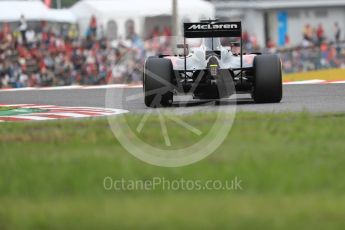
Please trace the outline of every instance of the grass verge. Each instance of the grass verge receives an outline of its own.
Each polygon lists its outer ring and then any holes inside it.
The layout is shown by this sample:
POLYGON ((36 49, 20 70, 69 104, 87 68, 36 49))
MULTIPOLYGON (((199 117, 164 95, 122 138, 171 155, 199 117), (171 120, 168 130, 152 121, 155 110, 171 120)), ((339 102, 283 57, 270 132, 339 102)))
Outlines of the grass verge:
MULTIPOLYGON (((345 197, 344 193, 345 187, 344 146, 345 134, 344 130, 345 114, 327 115, 313 115, 305 113, 293 114, 269 114, 239 113, 232 130, 223 144, 213 155, 198 163, 187 167, 177 168, 162 168, 148 165, 134 158, 122 148, 120 144, 113 136, 105 120, 34 123, 11 123, 1 124, 0 137, 0 229, 154 229, 288 229, 344 229, 345 197), (165 190, 161 187, 152 191, 125 191, 105 190, 103 184, 105 176, 120 180, 150 180, 157 177, 172 181, 181 179, 206 181, 213 180, 227 181, 237 177, 242 180, 242 190, 233 191, 213 190, 165 190)), ((158 117, 148 121, 146 132, 151 133, 152 140, 160 142, 161 133, 157 127, 158 117)), ((212 115, 197 115, 199 128, 207 130, 208 122, 214 118, 212 115)), ((195 122, 195 116, 184 117, 184 121, 195 122)), ((169 134, 174 136, 177 131, 172 130, 169 134)), ((136 122, 136 116, 129 119, 136 122)))

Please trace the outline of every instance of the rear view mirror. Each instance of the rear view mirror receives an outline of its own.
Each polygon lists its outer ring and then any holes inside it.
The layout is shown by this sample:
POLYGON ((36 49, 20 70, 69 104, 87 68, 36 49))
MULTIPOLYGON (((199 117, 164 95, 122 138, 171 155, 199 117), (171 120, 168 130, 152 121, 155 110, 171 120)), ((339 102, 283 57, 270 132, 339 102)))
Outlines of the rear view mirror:
POLYGON ((177 48, 180 49, 184 49, 184 48, 188 49, 188 44, 177 44, 177 48))
POLYGON ((178 55, 181 56, 188 55, 189 51, 189 47, 188 44, 177 44, 177 48, 179 49, 183 49, 178 51, 178 55))

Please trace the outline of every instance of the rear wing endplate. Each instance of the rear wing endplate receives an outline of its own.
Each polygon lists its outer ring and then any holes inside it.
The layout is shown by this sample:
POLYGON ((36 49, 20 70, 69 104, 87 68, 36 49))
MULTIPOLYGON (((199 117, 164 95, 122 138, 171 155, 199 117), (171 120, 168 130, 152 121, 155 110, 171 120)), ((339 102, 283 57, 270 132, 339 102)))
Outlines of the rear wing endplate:
POLYGON ((203 22, 199 23, 184 23, 184 37, 187 38, 200 38, 221 37, 241 37, 242 33, 242 31, 241 22, 212 22, 208 23, 203 22))

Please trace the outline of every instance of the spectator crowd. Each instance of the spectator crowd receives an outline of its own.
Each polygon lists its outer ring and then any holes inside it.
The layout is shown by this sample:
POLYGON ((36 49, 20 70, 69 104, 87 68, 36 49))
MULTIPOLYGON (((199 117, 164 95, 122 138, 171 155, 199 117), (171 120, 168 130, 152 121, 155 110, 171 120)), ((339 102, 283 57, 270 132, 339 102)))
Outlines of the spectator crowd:
POLYGON ((281 58, 283 65, 284 73, 290 73, 331 68, 345 68, 345 41, 341 40, 342 36, 342 32, 338 23, 335 21, 332 35, 326 34, 323 25, 321 24, 314 28, 310 24, 306 24, 301 32, 302 41, 299 46, 292 47, 289 35, 285 35, 285 46, 279 47, 270 39, 268 39, 267 44, 265 48, 260 47, 258 46, 256 36, 245 31, 243 35, 244 49, 248 52, 265 52, 278 54, 281 58))
MULTIPOLYGON (((30 29, 23 15, 17 29, 11 29, 8 23, 3 23, 0 33, 0 88, 41 87, 75 85, 95 85, 113 83, 139 83, 141 79, 141 69, 146 57, 163 53, 171 54, 171 30, 167 27, 160 31, 158 27, 154 29, 147 40, 143 41, 136 33, 133 26, 128 28, 127 38, 110 41, 97 30, 97 17, 92 17, 86 37, 81 39, 78 33, 78 29, 73 25, 57 30, 52 29, 46 22, 42 22, 37 29, 30 29)), ((272 41, 268 41, 266 51, 277 53, 281 56, 285 72, 293 72, 335 67, 345 67, 345 44, 340 42, 341 34, 339 26, 336 22, 334 28, 335 32, 334 39, 327 39, 321 24, 316 29, 307 24, 303 30, 303 40, 300 46, 292 49, 289 45, 289 36, 286 37, 286 46, 278 48, 272 41)), ((243 37, 244 45, 247 52, 263 50, 258 46, 256 36, 244 31, 243 37)))
POLYGON ((81 85, 93 85, 113 83, 137 83, 141 81, 141 68, 146 56, 153 55, 160 53, 169 52, 169 39, 162 40, 159 36, 171 33, 167 27, 161 35, 157 29, 152 34, 153 38, 144 43, 139 36, 135 33, 134 28, 130 28, 129 33, 127 38, 114 41, 107 40, 104 35, 98 36, 96 17, 92 17, 86 38, 80 39, 77 28, 73 25, 62 31, 57 31, 52 29, 43 21, 36 31, 30 28, 22 15, 19 27, 12 31, 8 23, 3 23, 0 33, 0 88, 40 87, 53 86, 63 86, 76 84, 81 85))
POLYGON ((341 30, 338 23, 336 21, 334 24, 334 34, 330 36, 326 34, 322 24, 320 24, 314 29, 310 24, 306 24, 302 32, 303 39, 301 45, 298 47, 281 49, 277 52, 281 57, 283 64, 284 71, 287 73, 299 72, 331 68, 345 68, 345 45, 344 41, 341 41, 341 30))

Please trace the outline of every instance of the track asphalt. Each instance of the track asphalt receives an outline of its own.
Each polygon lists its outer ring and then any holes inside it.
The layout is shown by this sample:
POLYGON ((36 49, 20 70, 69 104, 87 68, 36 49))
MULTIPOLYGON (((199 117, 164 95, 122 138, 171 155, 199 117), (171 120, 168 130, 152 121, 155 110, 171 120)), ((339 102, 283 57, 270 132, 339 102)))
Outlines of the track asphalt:
MULTIPOLYGON (((143 102, 142 88, 106 88, 98 87, 85 89, 73 88, 59 88, 43 90, 38 90, 6 91, 0 91, 0 104, 35 104, 60 106, 89 107, 109 107, 106 101, 106 95, 114 95, 111 98, 112 102, 110 107, 116 109, 125 109, 131 112, 145 112, 147 109, 143 102), (125 95, 123 100, 120 95, 125 95)), ((237 103, 232 99, 228 99, 222 102, 220 106, 230 106, 237 105, 237 111, 266 112, 291 112, 306 111, 314 113, 328 113, 345 112, 345 84, 312 84, 308 85, 284 85, 284 97, 281 103, 277 104, 254 104, 250 98, 250 95, 238 95, 237 103)), ((210 103, 203 101, 197 101, 191 100, 191 97, 185 96, 179 96, 175 106, 182 110, 192 107, 204 111, 212 111, 216 103, 210 103)))

